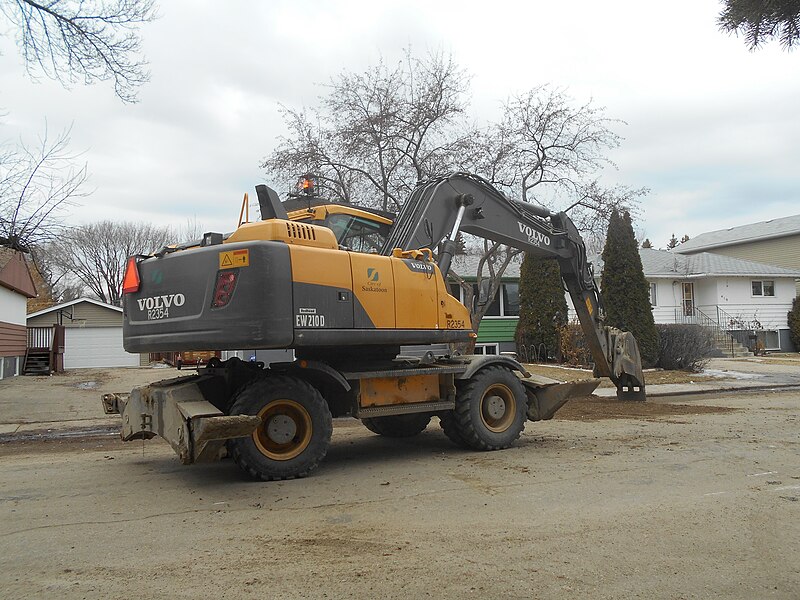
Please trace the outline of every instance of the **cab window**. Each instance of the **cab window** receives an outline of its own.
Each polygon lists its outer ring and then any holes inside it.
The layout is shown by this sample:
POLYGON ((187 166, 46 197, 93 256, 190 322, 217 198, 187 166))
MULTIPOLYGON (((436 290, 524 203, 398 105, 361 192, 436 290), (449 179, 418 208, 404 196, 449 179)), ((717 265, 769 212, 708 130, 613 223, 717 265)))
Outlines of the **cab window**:
POLYGON ((389 225, 377 223, 355 216, 343 214, 330 214, 322 224, 332 230, 340 246, 344 246, 349 250, 366 253, 375 253, 380 251, 389 231, 389 225))

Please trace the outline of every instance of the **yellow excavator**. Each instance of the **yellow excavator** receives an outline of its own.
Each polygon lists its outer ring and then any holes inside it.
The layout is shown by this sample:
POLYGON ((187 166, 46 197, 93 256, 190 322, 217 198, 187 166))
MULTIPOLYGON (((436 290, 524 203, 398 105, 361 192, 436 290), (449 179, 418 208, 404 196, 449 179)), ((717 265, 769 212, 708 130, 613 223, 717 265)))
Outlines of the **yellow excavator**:
POLYGON ((197 242, 164 248, 152 255, 129 258, 123 283, 124 345, 128 352, 204 350, 292 349, 296 360, 271 364, 213 359, 195 375, 153 383, 124 394, 108 394, 103 397, 105 412, 121 414, 123 440, 164 437, 186 464, 214 460, 226 449, 238 465, 254 479, 273 480, 306 476, 322 461, 330 444, 333 417, 355 417, 376 434, 402 438, 422 432, 436 415, 447 437, 460 446, 480 450, 506 449, 518 439, 527 422, 549 419, 571 397, 592 393, 600 379, 563 384, 534 377, 512 357, 437 353, 432 349, 475 339, 468 309, 450 294, 446 281, 460 230, 557 260, 594 359, 596 375, 611 378, 621 399, 645 400, 645 385, 638 348, 633 335, 604 325, 602 304, 581 236, 567 215, 510 199, 479 176, 468 173, 455 173, 419 183, 398 216, 344 204, 316 201, 287 208, 269 186, 256 186, 262 220, 243 223, 231 234, 207 233, 197 242), (401 346, 423 347, 416 356, 401 354, 401 346))

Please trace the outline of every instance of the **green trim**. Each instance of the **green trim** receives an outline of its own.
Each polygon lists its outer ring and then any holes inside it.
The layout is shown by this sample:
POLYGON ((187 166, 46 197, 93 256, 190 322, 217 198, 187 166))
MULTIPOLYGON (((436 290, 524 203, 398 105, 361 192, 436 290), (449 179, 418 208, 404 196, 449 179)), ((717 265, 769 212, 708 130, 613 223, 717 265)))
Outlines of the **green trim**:
POLYGON ((518 320, 517 316, 507 318, 486 318, 482 319, 479 327, 477 342, 482 343, 505 342, 513 342, 515 337, 515 333, 518 320))

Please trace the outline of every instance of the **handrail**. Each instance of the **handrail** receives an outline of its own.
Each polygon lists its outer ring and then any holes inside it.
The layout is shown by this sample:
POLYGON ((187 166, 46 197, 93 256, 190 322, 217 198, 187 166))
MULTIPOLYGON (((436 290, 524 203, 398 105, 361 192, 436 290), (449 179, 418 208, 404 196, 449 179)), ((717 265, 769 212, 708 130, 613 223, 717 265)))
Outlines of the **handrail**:
POLYGON ((50 326, 46 327, 27 327, 27 348, 34 350, 44 350, 53 351, 54 335, 54 326, 50 326))
POLYGON ((730 351, 732 356, 734 352, 734 340, 727 330, 721 327, 719 321, 716 321, 701 310, 695 306, 691 306, 691 313, 687 315, 684 307, 679 307, 675 309, 676 323, 679 322, 689 324, 695 324, 711 330, 716 342, 716 340, 723 338, 730 341, 730 351))

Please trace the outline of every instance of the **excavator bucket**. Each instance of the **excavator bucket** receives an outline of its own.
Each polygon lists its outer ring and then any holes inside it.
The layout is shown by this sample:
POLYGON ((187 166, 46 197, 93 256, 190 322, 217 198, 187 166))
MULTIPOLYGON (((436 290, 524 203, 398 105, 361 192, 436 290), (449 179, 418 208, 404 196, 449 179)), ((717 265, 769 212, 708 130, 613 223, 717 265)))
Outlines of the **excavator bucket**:
POLYGON ((617 399, 627 401, 646 401, 644 377, 642 367, 641 357, 636 340, 631 332, 624 332, 617 330, 613 338, 612 381, 617 385, 617 399))
POLYGON ((570 399, 589 395, 597 388, 601 380, 597 379, 583 380, 564 383, 544 377, 532 376, 528 378, 521 379, 528 399, 527 417, 532 421, 547 420, 552 419, 555 413, 570 399))

